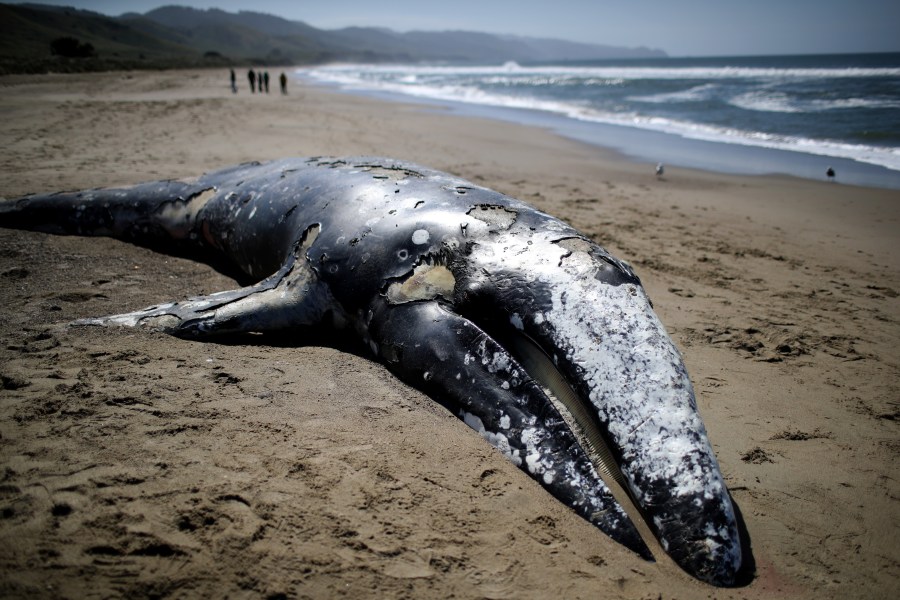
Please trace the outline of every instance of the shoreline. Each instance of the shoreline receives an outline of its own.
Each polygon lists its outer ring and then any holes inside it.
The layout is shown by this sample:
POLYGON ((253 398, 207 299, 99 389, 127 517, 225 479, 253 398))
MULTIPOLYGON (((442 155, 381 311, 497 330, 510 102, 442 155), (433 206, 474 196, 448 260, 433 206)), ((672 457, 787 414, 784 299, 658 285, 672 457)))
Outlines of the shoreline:
POLYGON ((394 92, 360 89, 315 80, 305 75, 302 68, 294 71, 295 78, 308 84, 339 93, 357 95, 385 101, 416 104, 427 107, 441 107, 461 116, 486 118, 550 130, 564 137, 618 152, 627 160, 708 171, 725 175, 789 175, 813 181, 826 181, 825 169, 832 167, 839 174, 834 182, 865 187, 900 190, 900 171, 853 159, 806 152, 685 137, 678 134, 631 126, 580 120, 541 110, 505 107, 421 97, 394 92))
POLYGON ((63 327, 64 323, 237 287, 234 280, 204 264, 103 238, 77 238, 0 229, 0 550, 0 596, 147 596, 337 597, 377 593, 381 597, 646 597, 747 599, 794 598, 893 598, 900 575, 900 552, 895 537, 900 483, 894 475, 900 455, 900 205, 897 191, 781 176, 741 176, 674 167, 658 180, 648 164, 538 128, 289 83, 289 95, 260 95, 229 91, 228 70, 0 77, 0 196, 123 185, 156 179, 188 177, 236 163, 290 156, 384 155, 419 162, 520 199, 570 223, 634 267, 686 363, 710 439, 748 532, 756 576, 743 588, 715 589, 690 579, 664 555, 646 563, 574 515, 436 402, 400 382, 368 357, 333 349, 340 341, 201 343, 138 331, 63 327))

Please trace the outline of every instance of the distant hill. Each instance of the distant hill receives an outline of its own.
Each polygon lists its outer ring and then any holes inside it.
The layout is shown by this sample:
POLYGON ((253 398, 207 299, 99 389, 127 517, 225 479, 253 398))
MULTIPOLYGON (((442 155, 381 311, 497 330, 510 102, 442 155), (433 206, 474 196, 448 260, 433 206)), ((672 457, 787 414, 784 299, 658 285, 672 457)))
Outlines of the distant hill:
POLYGON ((40 5, 0 5, 0 72, 28 72, 52 70, 97 70, 119 65, 125 66, 159 60, 176 62, 197 54, 193 48, 172 43, 162 38, 136 30, 118 20, 95 13, 68 8, 62 9, 40 5), (90 44, 96 56, 76 59, 51 54, 52 41, 65 37, 75 38, 83 45, 90 44))
POLYGON ((309 64, 333 61, 394 62, 437 62, 471 64, 495 64, 511 61, 522 63, 665 57, 665 52, 644 48, 626 48, 556 40, 461 31, 416 31, 401 33, 386 29, 356 27, 334 30, 321 30, 302 22, 256 12, 231 13, 217 9, 201 10, 178 6, 165 6, 143 14, 128 13, 116 18, 73 8, 28 4, 0 4, 0 73, 200 66, 287 64, 309 64))

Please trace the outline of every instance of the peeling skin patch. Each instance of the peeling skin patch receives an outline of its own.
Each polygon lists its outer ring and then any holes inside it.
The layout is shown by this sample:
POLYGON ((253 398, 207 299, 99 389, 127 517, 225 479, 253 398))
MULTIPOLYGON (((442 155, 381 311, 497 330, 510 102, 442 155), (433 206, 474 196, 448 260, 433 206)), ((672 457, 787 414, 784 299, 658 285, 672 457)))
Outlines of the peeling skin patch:
POLYGON ((395 282, 390 285, 387 291, 387 298, 390 303, 397 304, 421 300, 430 300, 442 295, 446 299, 452 299, 456 281, 452 273, 444 265, 437 265, 421 264, 415 268, 411 276, 401 282, 395 282))
POLYGON ((468 215, 481 221, 487 224, 491 230, 507 230, 514 224, 517 217, 517 212, 500 206, 486 205, 480 205, 473 208, 467 212, 468 215))
POLYGON ((410 177, 422 178, 421 174, 411 170, 398 167, 388 167, 380 165, 369 165, 361 164, 356 167, 371 174, 373 178, 398 182, 406 179, 410 177))
MULTIPOLYGON (((172 315, 162 315, 154 317, 148 317, 137 321, 140 325, 154 330, 165 331, 181 324, 178 318, 172 315)), ((126 321, 122 321, 124 325, 135 326, 135 323, 130 323, 126 321)))
POLYGON ((201 191, 186 200, 177 200, 163 204, 158 214, 160 220, 167 231, 176 239, 184 239, 190 234, 191 227, 199 213, 218 191, 215 186, 201 191))
POLYGON ((590 242, 582 238, 576 238, 566 238, 557 242, 557 245, 571 252, 582 252, 586 254, 589 254, 593 246, 590 242))
POLYGON ((639 283, 639 279, 628 264, 611 256, 605 251, 584 238, 578 237, 568 237, 552 242, 567 252, 560 257, 559 266, 583 271, 585 276, 591 274, 599 280, 612 285, 619 285, 625 283, 639 283))
POLYGON ((428 231, 424 229, 419 229, 414 231, 412 235, 412 242, 417 245, 422 245, 428 243, 430 239, 430 235, 428 231))
MULTIPOLYGON (((567 252, 560 257, 559 266, 563 266, 563 261, 567 260, 573 263, 579 263, 584 267, 591 268, 595 263, 591 256, 592 243, 582 238, 569 237, 553 242, 553 243, 567 252)), ((575 269, 579 267, 573 265, 575 269)))

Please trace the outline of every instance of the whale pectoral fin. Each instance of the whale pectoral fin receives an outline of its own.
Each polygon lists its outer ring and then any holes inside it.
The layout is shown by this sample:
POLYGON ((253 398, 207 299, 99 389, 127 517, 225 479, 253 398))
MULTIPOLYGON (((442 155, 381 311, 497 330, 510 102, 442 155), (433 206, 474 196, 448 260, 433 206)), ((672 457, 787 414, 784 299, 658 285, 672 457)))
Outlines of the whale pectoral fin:
POLYGON ((281 270, 258 284, 234 290, 219 292, 178 302, 159 305, 133 312, 97 318, 82 319, 71 323, 77 326, 110 326, 143 327, 181 337, 190 338, 218 335, 273 331, 317 324, 333 304, 327 287, 319 281, 315 273, 304 258, 292 259, 281 270))
POLYGON ((476 325, 434 301, 383 306, 370 323, 369 334, 380 355, 394 372, 439 400, 558 499, 613 538, 645 558, 652 557, 636 528, 598 474, 590 460, 552 402, 541 388, 503 347, 476 325))

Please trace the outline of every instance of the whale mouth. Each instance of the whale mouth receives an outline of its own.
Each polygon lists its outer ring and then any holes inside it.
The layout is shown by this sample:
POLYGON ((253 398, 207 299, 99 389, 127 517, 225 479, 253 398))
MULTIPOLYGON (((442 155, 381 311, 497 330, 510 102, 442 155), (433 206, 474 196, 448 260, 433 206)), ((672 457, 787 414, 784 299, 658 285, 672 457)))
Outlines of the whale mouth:
POLYGON ((635 409, 640 414, 627 417, 612 412, 604 413, 597 402, 627 393, 626 386, 634 387, 634 381, 607 380, 599 386, 588 383, 571 359, 560 354, 565 345, 550 337, 538 341, 527 332, 528 327, 521 328, 514 326, 495 327, 489 332, 509 353, 539 389, 572 436, 608 492, 607 500, 629 520, 631 529, 640 540, 626 545, 646 559, 665 554, 690 575, 714 585, 729 586, 735 583, 741 560, 739 538, 732 506, 711 452, 707 453, 705 431, 698 434, 694 425, 666 430, 645 426, 663 412, 689 409, 696 417, 692 388, 673 379, 660 382, 651 374, 634 374, 652 393, 679 399, 668 404, 647 402, 635 409))
POLYGON ((524 332, 516 330, 505 337, 504 344, 514 358, 519 362, 526 372, 540 387, 559 413, 615 499, 635 525, 644 543, 651 547, 659 545, 648 525, 645 516, 629 490, 626 479, 607 442, 593 406, 581 398, 540 345, 524 332))

